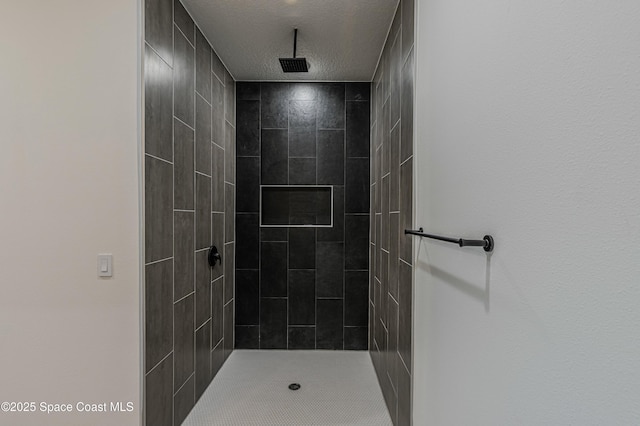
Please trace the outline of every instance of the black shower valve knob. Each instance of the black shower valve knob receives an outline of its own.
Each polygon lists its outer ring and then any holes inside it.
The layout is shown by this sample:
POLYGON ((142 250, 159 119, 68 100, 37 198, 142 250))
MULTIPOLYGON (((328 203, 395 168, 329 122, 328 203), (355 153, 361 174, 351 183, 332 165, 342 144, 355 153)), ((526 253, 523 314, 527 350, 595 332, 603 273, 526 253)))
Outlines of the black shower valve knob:
POLYGON ((218 262, 222 265, 222 257, 220 253, 218 251, 217 247, 212 245, 209 249, 208 256, 208 261, 209 265, 211 268, 215 267, 217 261, 218 262))

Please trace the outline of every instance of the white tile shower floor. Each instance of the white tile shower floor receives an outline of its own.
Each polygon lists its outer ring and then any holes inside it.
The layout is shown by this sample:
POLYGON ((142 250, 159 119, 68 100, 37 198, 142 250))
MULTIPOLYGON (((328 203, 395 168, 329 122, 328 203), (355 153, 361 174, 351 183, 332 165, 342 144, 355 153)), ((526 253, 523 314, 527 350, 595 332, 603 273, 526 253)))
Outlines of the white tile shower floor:
POLYGON ((243 426, 270 426, 345 425, 388 426, 392 425, 368 352, 341 351, 235 350, 204 393, 184 422, 184 426, 224 425, 243 426), (299 383, 302 387, 296 391, 289 390, 288 384, 299 383))

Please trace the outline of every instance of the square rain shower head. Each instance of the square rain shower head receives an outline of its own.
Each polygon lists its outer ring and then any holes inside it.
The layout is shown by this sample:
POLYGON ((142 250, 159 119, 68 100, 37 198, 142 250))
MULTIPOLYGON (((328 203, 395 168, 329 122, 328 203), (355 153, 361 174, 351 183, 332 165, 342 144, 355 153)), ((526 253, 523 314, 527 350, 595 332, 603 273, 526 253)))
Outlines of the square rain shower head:
POLYGON ((298 58, 279 58, 279 59, 283 72, 288 73, 293 73, 308 72, 308 65, 305 57, 300 57, 298 58))

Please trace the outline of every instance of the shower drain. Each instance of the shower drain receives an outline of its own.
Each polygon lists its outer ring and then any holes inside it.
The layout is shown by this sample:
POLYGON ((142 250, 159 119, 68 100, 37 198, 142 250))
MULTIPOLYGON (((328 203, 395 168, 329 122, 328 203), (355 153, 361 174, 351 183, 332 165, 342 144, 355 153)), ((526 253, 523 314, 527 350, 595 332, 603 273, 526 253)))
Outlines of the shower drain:
POLYGON ((295 391, 300 389, 301 385, 297 383, 292 383, 287 387, 291 390, 295 391))

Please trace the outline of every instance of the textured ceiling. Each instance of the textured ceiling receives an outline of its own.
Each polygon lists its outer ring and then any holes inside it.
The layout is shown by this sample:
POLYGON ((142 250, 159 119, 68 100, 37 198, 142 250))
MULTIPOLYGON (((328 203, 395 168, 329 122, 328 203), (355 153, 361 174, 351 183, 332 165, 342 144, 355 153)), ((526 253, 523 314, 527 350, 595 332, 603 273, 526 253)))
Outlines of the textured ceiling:
POLYGON ((374 71, 396 8, 399 0, 181 0, 236 80, 260 80, 265 81, 288 80, 325 81, 370 81, 374 71), (278 57, 293 57, 293 28, 298 28, 297 56, 307 58, 310 68, 308 73, 282 73, 278 57))

